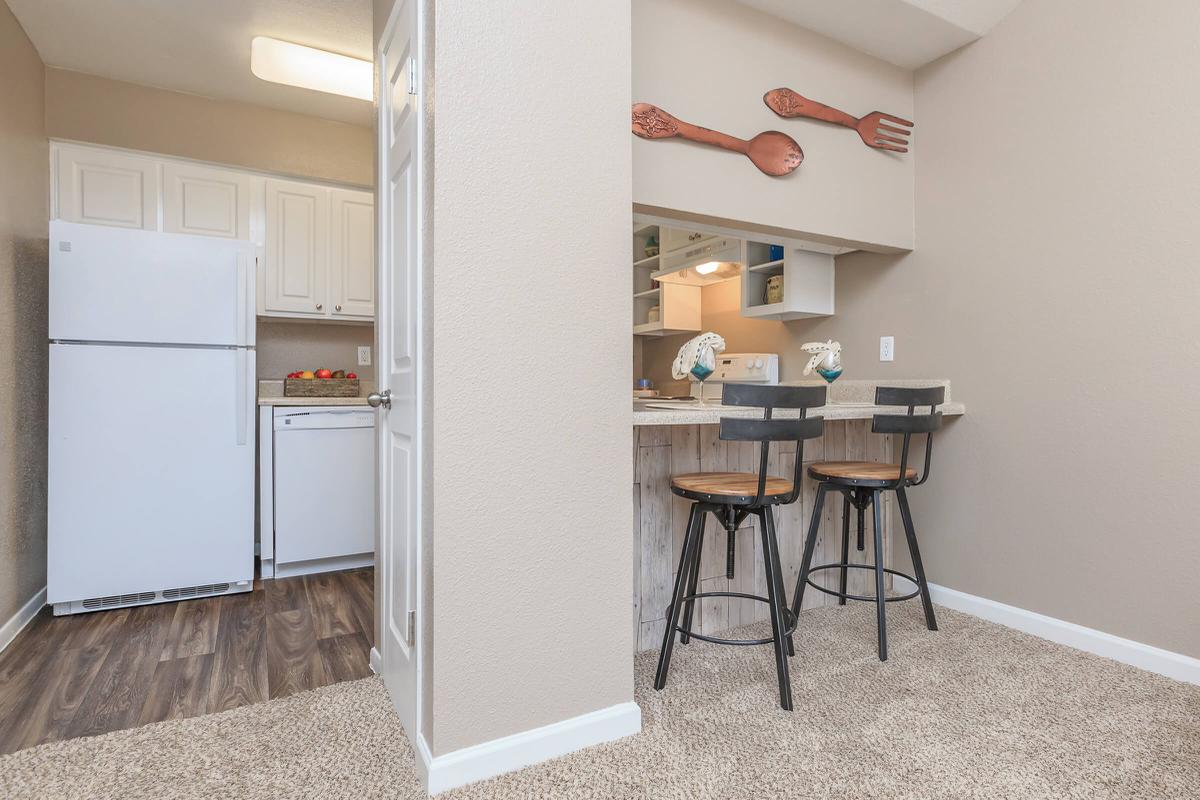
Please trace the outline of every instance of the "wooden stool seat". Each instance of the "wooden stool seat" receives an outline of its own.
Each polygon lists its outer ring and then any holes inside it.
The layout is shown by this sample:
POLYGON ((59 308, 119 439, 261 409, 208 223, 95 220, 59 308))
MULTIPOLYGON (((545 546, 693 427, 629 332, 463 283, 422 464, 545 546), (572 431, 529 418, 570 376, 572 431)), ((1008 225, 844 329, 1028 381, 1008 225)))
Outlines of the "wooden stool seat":
MULTIPOLYGON (((702 496, 706 499, 711 498, 739 499, 744 503, 753 499, 758 491, 759 475, 751 473, 712 472, 714 473, 695 473, 679 475, 672 478, 672 488, 676 493, 685 496, 702 496)), ((793 489, 793 482, 784 478, 767 476, 763 500, 790 495, 793 489)))
MULTIPOLYGON (((809 467, 809 476, 819 480, 828 480, 836 482, 849 481, 862 484, 875 483, 893 483, 898 480, 900 473, 900 465, 874 462, 846 461, 844 462, 819 462, 809 467)), ((916 479, 917 469, 910 467, 906 467, 904 473, 907 480, 916 479)))

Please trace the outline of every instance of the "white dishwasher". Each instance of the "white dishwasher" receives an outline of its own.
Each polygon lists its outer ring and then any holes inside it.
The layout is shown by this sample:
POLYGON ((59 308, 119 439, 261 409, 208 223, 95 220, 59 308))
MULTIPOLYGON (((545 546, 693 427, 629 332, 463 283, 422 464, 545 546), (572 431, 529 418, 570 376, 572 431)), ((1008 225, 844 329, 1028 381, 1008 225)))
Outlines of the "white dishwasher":
POLYGON ((275 407, 273 417, 274 527, 275 576, 279 577, 373 564, 375 516, 375 414, 369 407, 275 407))

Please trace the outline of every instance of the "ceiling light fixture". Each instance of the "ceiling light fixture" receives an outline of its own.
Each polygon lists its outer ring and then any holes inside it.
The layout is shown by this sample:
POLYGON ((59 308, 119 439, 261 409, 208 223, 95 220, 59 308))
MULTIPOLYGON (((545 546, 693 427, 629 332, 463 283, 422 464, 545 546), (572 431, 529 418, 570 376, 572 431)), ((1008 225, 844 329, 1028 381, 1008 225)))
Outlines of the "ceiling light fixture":
POLYGON ((251 71, 262 80, 370 101, 373 99, 373 66, 372 62, 267 37, 254 37, 251 46, 251 71))

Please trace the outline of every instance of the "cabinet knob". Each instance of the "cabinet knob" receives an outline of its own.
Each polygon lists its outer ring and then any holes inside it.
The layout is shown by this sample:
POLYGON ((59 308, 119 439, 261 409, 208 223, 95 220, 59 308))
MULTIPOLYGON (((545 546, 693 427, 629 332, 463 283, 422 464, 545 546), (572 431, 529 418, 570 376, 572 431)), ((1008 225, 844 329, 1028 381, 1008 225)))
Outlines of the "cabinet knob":
POLYGON ((319 303, 318 302, 315 306, 316 310, 320 311, 323 310, 323 304, 319 303))
POLYGON ((339 312, 342 311, 342 307, 340 304, 336 304, 335 306, 335 310, 339 312))

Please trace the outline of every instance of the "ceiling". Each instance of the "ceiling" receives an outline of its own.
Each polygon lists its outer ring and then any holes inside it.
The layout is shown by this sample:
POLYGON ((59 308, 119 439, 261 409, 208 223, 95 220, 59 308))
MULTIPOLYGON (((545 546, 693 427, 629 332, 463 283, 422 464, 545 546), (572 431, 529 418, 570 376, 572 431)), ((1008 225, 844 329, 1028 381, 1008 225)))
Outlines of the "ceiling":
POLYGON ((914 70, 981 37, 1012 11, 1022 0, 735 0, 740 3, 809 29, 893 64, 914 70))
POLYGON ((135 83, 265 106, 363 125, 370 125, 372 110, 369 102, 261 81, 250 72, 250 42, 259 34, 367 60, 372 60, 372 0, 6 0, 46 64, 135 83))

